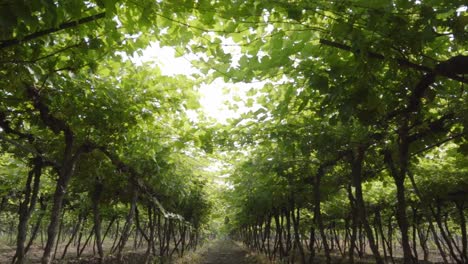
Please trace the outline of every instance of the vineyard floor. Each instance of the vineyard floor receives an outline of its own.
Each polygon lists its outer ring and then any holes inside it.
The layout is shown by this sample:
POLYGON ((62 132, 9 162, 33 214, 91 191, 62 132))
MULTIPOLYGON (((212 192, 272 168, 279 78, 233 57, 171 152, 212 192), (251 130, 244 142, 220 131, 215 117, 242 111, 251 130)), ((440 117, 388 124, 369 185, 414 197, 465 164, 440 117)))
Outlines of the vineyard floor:
POLYGON ((215 242, 203 253, 201 263, 204 264, 247 264, 260 263, 255 256, 252 255, 247 251, 232 241, 230 240, 220 240, 215 242))
MULTIPOLYGON (((264 255, 253 253, 234 241, 230 240, 215 240, 206 243, 194 252, 187 252, 183 258, 176 258, 169 262, 176 264, 259 264, 270 263, 264 255)), ((94 264, 98 263, 98 259, 93 255, 93 251, 91 247, 87 248, 83 253, 82 258, 76 258, 76 248, 72 247, 69 251, 65 260, 59 261, 54 263, 69 264, 94 264)), ((135 251, 133 247, 129 245, 125 251, 123 263, 130 264, 136 264, 143 263, 145 249, 135 251)), ((15 251, 13 246, 0 242, 0 264, 10 264, 15 251)), ((42 247, 37 245, 32 247, 28 255, 28 263, 33 264, 39 264, 43 251, 42 247)), ((354 260, 359 264, 371 264, 375 262, 372 256, 366 254, 366 257, 354 260)), ((434 253, 431 257, 430 262, 424 262, 420 260, 420 264, 432 264, 443 263, 440 257, 434 253)), ((339 263, 344 264, 348 261, 343 259, 336 254, 332 254, 332 263, 339 263)), ((115 258, 108 255, 104 263, 111 264, 122 263, 115 260, 115 258)), ((325 259, 323 255, 319 253, 317 257, 319 258, 316 263, 325 263, 325 259)), ((401 257, 395 257, 395 263, 402 263, 401 257)), ((59 254, 63 249, 63 245, 59 245, 59 254)), ((112 244, 106 244, 109 248, 112 244)), ((299 255, 295 257, 299 260, 299 255)))

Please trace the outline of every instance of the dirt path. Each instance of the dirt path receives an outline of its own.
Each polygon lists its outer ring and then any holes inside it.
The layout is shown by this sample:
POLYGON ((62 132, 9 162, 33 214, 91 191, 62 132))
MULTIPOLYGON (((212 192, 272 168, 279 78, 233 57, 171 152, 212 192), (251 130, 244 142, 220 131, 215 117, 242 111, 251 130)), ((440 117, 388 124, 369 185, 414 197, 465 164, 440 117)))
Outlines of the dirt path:
POLYGON ((253 256, 251 256, 248 252, 237 245, 233 241, 227 240, 218 240, 211 246, 208 249, 202 256, 201 264, 249 264, 258 263, 253 256))

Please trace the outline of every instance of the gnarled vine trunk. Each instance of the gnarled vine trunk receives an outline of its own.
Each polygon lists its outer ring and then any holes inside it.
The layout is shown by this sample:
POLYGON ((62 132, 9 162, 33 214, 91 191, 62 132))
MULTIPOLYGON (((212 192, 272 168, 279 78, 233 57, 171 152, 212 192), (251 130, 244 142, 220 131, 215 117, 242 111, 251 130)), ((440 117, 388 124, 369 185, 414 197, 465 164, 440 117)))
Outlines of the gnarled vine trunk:
POLYGON ((376 245, 372 229, 369 223, 367 218, 367 214, 364 202, 362 190, 362 181, 361 177, 362 173, 362 165, 364 158, 365 153, 363 147, 358 147, 356 151, 353 154, 351 165, 352 169, 352 174, 353 182, 355 187, 356 205, 357 213, 359 221, 363 224, 369 243, 377 264, 384 264, 383 260, 380 255, 377 245, 376 245))
POLYGON ((42 159, 39 157, 37 157, 32 160, 32 168, 28 175, 26 185, 24 191, 24 200, 20 203, 19 210, 19 218, 17 238, 17 244, 16 253, 12 261, 18 264, 23 264, 25 260, 25 243, 28 231, 28 223, 32 213, 35 208, 36 202, 38 197, 39 189, 40 179, 42 172, 42 159), (31 189, 31 184, 33 181, 33 186, 31 189))

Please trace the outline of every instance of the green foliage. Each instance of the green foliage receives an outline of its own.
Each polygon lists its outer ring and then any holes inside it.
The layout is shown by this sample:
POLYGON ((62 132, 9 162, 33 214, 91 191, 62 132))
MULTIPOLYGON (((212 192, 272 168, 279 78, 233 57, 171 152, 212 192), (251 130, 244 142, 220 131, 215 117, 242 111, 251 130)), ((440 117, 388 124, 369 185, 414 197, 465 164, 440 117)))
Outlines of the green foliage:
MULTIPOLYGON (((209 225, 235 230, 287 212, 300 212, 302 222, 321 229, 320 215, 328 225, 344 227, 350 215, 377 219, 377 211, 392 221, 394 210, 408 199, 411 209, 430 212, 434 206, 450 215, 452 223, 463 223, 455 211, 466 198, 468 101, 466 89, 466 47, 466 3, 462 1, 251 1, 124 1, 106 0, 86 1, 4 1, 0 10, 0 148, 0 199, 7 202, 6 219, 27 198, 27 178, 32 158, 39 158, 45 165, 38 195, 50 203, 68 163, 74 173, 69 183, 65 179, 67 222, 91 211, 97 186, 104 186, 99 204, 106 220, 125 215, 137 189, 138 206, 154 207, 164 217, 187 221, 198 231, 209 225), (197 86, 218 78, 234 83, 263 81, 264 87, 247 91, 246 98, 234 96, 232 109, 244 105, 251 109, 226 125, 212 124, 201 113, 196 123, 188 117, 187 111, 201 112, 197 86), (159 69, 149 64, 135 65, 129 58, 140 54, 153 41, 175 48, 180 56, 190 53, 200 55, 201 60, 193 62, 203 75, 164 77, 159 69), (216 159, 230 163, 226 188, 215 185, 208 165, 216 159)), ((151 213, 141 212, 142 219, 149 221, 151 213)), ((301 225, 301 234, 308 229, 301 225)))

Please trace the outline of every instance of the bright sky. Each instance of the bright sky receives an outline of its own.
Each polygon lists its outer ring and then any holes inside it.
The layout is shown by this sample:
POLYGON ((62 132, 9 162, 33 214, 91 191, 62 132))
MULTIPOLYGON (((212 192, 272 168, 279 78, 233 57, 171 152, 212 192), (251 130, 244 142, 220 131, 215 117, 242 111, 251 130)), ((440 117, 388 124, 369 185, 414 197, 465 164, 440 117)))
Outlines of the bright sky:
MULTIPOLYGON (((246 112, 250 109, 241 105, 237 111, 229 110, 225 102, 228 101, 232 102, 235 95, 245 99, 245 94, 249 89, 262 87, 264 83, 260 82, 250 84, 244 83, 233 84, 224 82, 220 77, 209 84, 202 84, 199 88, 201 97, 200 102, 206 115, 214 118, 224 124, 228 118, 232 118, 239 117, 241 113, 246 112), (224 94, 223 90, 229 92, 224 94)), ((131 58, 136 64, 140 61, 153 63, 158 65, 164 75, 172 76, 180 74, 185 75, 190 75, 199 71, 191 66, 190 60, 197 59, 196 55, 192 54, 179 57, 175 57, 175 50, 171 47, 160 47, 158 43, 152 43, 152 45, 143 51, 143 56, 131 58)), ((193 117, 192 113, 188 113, 193 117)))

